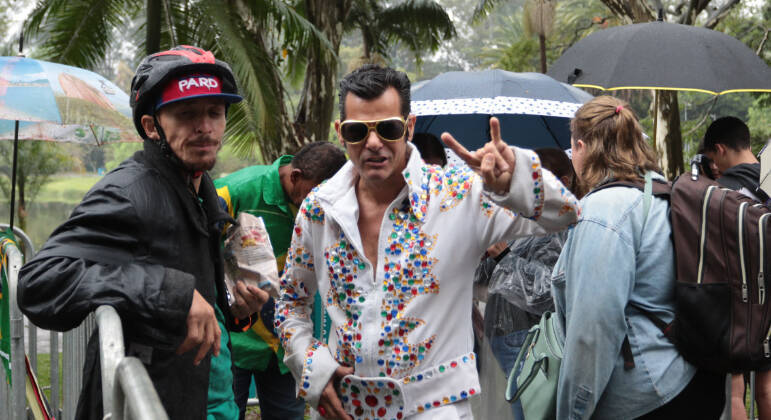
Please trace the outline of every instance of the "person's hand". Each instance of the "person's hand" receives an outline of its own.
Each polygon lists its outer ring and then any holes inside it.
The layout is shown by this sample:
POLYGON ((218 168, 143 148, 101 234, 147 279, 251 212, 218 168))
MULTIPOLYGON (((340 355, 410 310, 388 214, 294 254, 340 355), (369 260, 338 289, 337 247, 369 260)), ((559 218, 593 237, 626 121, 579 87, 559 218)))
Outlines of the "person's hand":
POLYGON ((199 348, 193 363, 197 366, 206 355, 210 349, 213 349, 214 355, 218 356, 220 351, 220 340, 221 332, 215 314, 213 307, 203 298, 197 290, 194 290, 192 303, 187 318, 187 335, 185 339, 177 349, 176 353, 180 355, 185 353, 196 347, 199 348))
POLYGON ((490 246, 487 250, 489 257, 494 258, 501 254, 508 246, 508 243, 505 241, 501 241, 490 246))
POLYGON ((345 366, 339 366, 335 371, 333 375, 323 389, 319 402, 317 411, 326 419, 349 420, 354 420, 351 416, 346 413, 338 396, 336 389, 343 377, 354 373, 354 368, 345 366))
POLYGON ((242 319, 247 317, 254 313, 258 312, 268 300, 270 296, 267 292, 253 285, 248 285, 242 281, 237 281, 232 293, 235 301, 230 308, 231 314, 238 319, 242 319))
POLYGON ((485 188, 499 194, 504 194, 508 192, 516 160, 513 150, 500 138, 500 124, 497 118, 493 117, 489 120, 490 126, 491 141, 487 143, 481 148, 474 152, 470 152, 454 139, 452 135, 446 132, 442 134, 442 140, 448 146, 473 170, 482 177, 485 188))

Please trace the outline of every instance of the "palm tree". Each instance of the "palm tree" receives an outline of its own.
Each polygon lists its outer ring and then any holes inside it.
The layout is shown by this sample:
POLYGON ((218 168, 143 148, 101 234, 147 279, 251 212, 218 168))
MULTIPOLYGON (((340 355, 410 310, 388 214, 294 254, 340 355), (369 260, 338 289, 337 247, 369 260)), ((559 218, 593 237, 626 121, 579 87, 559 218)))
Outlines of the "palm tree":
POLYGON ((334 54, 317 50, 309 54, 302 94, 295 120, 295 126, 306 128, 302 134, 304 141, 327 140, 332 119, 339 62, 334 58, 338 52, 343 35, 357 30, 361 33, 364 51, 362 62, 371 62, 377 57, 383 60, 388 59, 388 49, 398 44, 407 47, 414 55, 419 64, 421 54, 427 51, 435 52, 443 42, 455 36, 455 28, 449 16, 438 2, 431 0, 409 0, 387 3, 375 0, 305 0, 306 16, 327 38, 332 45, 334 54))
POLYGON ((373 0, 139 0, 41 0, 28 19, 26 32, 41 39, 40 58, 81 67, 92 68, 99 66, 131 27, 138 27, 132 41, 142 52, 140 56, 179 44, 192 44, 214 51, 216 55, 231 64, 246 100, 231 109, 228 124, 228 140, 240 154, 271 160, 309 141, 327 139, 334 105, 338 61, 337 56, 343 33, 356 29, 371 30, 377 26, 378 34, 367 33, 367 40, 376 40, 368 51, 384 54, 388 46, 402 41, 419 58, 420 51, 437 49, 440 42, 454 35, 454 28, 447 15, 434 0, 405 0, 386 7, 373 0), (304 73, 305 79, 302 93, 293 122, 288 111, 282 75, 297 79, 304 73), (362 14, 373 16, 372 28, 347 17, 362 14))
POLYGON ((293 126, 285 104, 281 73, 293 58, 283 56, 285 51, 329 50, 331 46, 320 32, 295 9, 294 4, 279 0, 225 0, 149 0, 145 2, 137 0, 41 0, 31 14, 26 25, 26 32, 42 40, 37 56, 52 61, 87 68, 99 67, 111 49, 118 46, 119 41, 126 41, 126 33, 133 26, 139 26, 130 40, 141 49, 136 60, 147 54, 179 44, 190 44, 214 51, 215 55, 231 64, 246 100, 230 109, 227 136, 241 154, 269 160, 294 149, 297 144, 293 126))

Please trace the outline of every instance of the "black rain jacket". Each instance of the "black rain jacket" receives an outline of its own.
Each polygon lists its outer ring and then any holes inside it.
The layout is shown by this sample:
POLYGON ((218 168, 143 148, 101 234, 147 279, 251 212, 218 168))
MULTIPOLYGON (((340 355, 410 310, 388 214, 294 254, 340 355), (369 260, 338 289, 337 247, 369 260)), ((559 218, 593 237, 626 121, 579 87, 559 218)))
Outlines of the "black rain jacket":
MULTIPOLYGON (((100 305, 112 305, 121 317, 127 355, 139 357, 145 365, 170 419, 204 419, 206 415, 210 354, 196 367, 193 363, 197 348, 179 356, 174 352, 186 336, 186 319, 191 305, 194 287, 212 306, 217 301, 226 317, 228 329, 241 330, 229 315, 223 276, 223 260, 219 239, 221 222, 233 220, 219 207, 215 189, 209 175, 204 173, 197 197, 190 182, 176 165, 164 155, 156 143, 146 140, 144 148, 107 175, 90 190, 65 223, 56 229, 37 255, 21 268, 17 300, 22 311, 36 326, 64 332, 77 326, 100 305)), ((76 418, 103 418, 98 335, 96 330, 89 340, 83 374, 84 378, 76 418)))

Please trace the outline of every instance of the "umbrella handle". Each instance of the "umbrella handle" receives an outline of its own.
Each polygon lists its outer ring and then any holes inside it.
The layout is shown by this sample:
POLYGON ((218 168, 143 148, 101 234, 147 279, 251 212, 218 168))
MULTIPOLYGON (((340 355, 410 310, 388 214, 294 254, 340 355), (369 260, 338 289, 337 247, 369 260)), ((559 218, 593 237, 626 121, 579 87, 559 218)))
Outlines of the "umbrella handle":
POLYGON ((10 210, 10 219, 9 223, 11 231, 13 230, 14 223, 14 213, 16 178, 17 167, 18 151, 18 142, 19 122, 17 119, 15 123, 14 137, 13 154, 11 185, 10 210))

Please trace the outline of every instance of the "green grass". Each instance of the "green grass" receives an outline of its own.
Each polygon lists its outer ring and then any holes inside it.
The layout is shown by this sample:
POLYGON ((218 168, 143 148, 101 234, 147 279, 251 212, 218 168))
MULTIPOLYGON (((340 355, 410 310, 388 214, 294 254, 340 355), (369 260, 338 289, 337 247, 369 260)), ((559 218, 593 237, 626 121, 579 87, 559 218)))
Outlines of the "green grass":
POLYGON ((61 202, 75 204, 79 203, 85 194, 102 177, 98 175, 56 175, 51 181, 42 187, 40 192, 34 201, 39 202, 61 202))
MULTIPOLYGON (((38 354, 38 366, 36 372, 39 386, 43 389, 47 399, 50 403, 51 398, 50 381, 50 354, 38 354)), ((61 375, 62 369, 61 358, 59 358, 59 370, 60 374, 59 383, 59 402, 62 403, 62 380, 61 375)))

